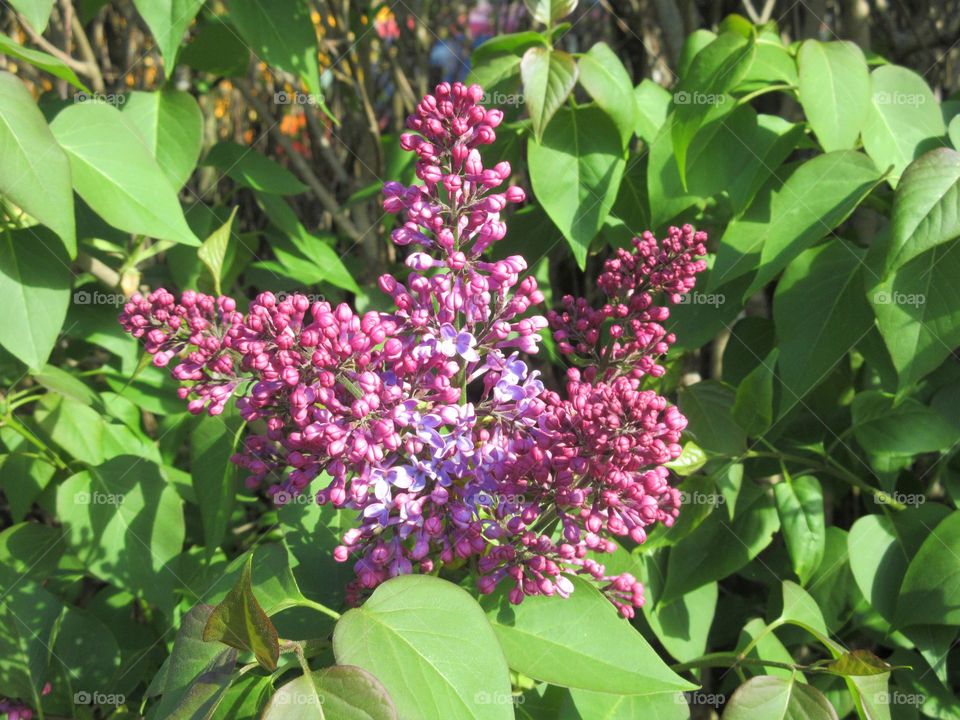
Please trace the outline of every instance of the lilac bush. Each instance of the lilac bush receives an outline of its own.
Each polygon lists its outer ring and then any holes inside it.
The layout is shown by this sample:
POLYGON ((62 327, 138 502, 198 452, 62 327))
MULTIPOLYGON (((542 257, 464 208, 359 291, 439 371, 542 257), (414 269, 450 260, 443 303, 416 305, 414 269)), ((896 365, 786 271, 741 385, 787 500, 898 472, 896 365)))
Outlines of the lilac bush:
POLYGON ((503 187, 513 173, 508 162, 485 168, 479 148, 493 142, 503 113, 481 106, 482 87, 442 83, 420 102, 400 143, 417 156, 415 185, 385 184, 384 208, 402 219, 391 238, 397 246, 410 246, 406 279, 384 274, 378 284, 393 300, 393 311, 358 313, 345 303, 335 306, 296 295, 280 300, 269 292, 258 295, 244 315, 234 299, 185 291, 179 300, 163 288, 131 298, 119 319, 126 330, 143 341, 159 367, 179 359, 172 371, 192 413, 220 414, 232 396, 253 431, 232 461, 248 471, 247 487, 263 486, 277 500, 312 491, 319 503, 357 511, 357 526, 347 531, 333 554, 338 562, 352 562, 356 575, 346 594, 354 605, 391 576, 467 566, 476 571, 479 592, 489 593, 505 581, 513 604, 530 595, 569 595, 572 573, 591 578, 626 618, 645 600, 639 582, 629 574, 609 575, 598 557, 615 549, 614 537, 627 536, 639 544, 654 523, 673 524, 681 501, 664 465, 679 456, 685 417, 642 381, 664 373, 658 362, 675 338, 662 327, 670 312, 664 303, 678 302, 704 268, 705 233, 674 227, 663 241, 647 233, 606 262, 598 284, 607 297, 599 308, 582 298, 564 297, 559 311, 531 314, 544 298, 521 255, 487 261, 482 254, 508 231, 500 212, 526 198, 519 186, 503 187), (549 324, 560 351, 573 360, 564 393, 548 389, 528 363, 549 324))

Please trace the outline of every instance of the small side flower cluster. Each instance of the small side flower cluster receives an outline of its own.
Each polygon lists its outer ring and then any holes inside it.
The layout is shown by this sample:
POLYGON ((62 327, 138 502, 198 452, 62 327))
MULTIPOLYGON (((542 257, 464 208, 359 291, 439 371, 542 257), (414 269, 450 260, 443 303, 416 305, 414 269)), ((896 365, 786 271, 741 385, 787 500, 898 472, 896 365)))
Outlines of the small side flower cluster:
POLYGON ((669 312, 653 303, 657 294, 676 302, 703 268, 704 234, 675 228, 662 243, 648 233, 607 263, 599 284, 611 300, 599 310, 567 297, 560 313, 529 314, 544 298, 521 255, 489 262, 482 253, 507 233, 501 210, 526 198, 521 187, 505 185, 513 173, 508 163, 484 167, 479 148, 494 141, 503 113, 481 106, 481 87, 442 83, 418 105, 400 144, 417 155, 415 186, 386 183, 384 209, 401 217, 392 241, 408 250, 406 279, 384 274, 378 285, 395 303, 392 312, 357 314, 351 307, 262 293, 242 315, 232 299, 185 292, 179 302, 164 289, 130 299, 120 319, 127 331, 143 339, 157 366, 181 358, 173 371, 192 412, 220 413, 234 394, 241 414, 254 430, 232 461, 247 470, 249 487, 264 486, 278 500, 312 490, 318 503, 357 511, 357 526, 347 531, 333 554, 339 562, 352 562, 357 576, 347 589, 348 601, 358 603, 378 584, 398 574, 469 568, 477 572, 480 592, 490 593, 503 581, 514 604, 531 595, 569 595, 574 574, 593 579, 626 618, 644 601, 639 581, 628 574, 609 576, 597 554, 615 550, 614 535, 642 542, 652 523, 673 523, 680 503, 663 464, 678 456, 685 419, 661 397, 640 387, 642 376, 663 373, 656 361, 674 339, 661 327, 669 312), (535 353, 549 323, 562 351, 578 355, 584 372, 570 371, 565 396, 547 389, 521 355, 535 353))

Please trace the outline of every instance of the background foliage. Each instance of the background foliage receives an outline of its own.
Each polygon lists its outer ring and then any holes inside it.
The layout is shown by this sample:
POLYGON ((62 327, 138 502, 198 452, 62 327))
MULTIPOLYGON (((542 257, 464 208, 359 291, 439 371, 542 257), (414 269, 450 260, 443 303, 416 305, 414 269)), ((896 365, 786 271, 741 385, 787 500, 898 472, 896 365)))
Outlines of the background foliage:
MULTIPOLYGON (((577 2, 357 4, 300 0, 140 0, 125 2, 9 0, 0 16, 1 375, 0 694, 48 717, 248 718, 263 717, 687 718, 959 718, 956 636, 960 620, 960 487, 957 347, 960 343, 960 101, 955 99, 958 9, 951 3, 813 3, 577 2), (533 597, 514 609, 436 578, 408 576, 386 584, 362 608, 339 615, 348 568, 333 563, 329 550, 350 519, 306 502, 278 508, 244 488, 228 462, 243 426, 235 414, 199 419, 186 413, 166 372, 142 364, 138 347, 115 323, 124 296, 143 286, 193 287, 251 298, 258 290, 299 291, 379 309, 373 278, 397 264, 377 196, 383 179, 413 179, 395 138, 405 115, 436 80, 468 77, 508 114, 491 160, 508 159, 533 195, 496 253, 522 253, 552 293, 584 292, 610 247, 625 246, 632 235, 688 221, 711 232, 710 274, 670 320, 679 344, 657 389, 675 397, 690 421, 688 445, 675 468, 686 502, 677 525, 607 559, 609 568, 643 578, 648 602, 632 629, 594 589, 580 583, 569 601, 533 597)), ((565 368, 547 351, 539 369, 556 385, 565 368)))

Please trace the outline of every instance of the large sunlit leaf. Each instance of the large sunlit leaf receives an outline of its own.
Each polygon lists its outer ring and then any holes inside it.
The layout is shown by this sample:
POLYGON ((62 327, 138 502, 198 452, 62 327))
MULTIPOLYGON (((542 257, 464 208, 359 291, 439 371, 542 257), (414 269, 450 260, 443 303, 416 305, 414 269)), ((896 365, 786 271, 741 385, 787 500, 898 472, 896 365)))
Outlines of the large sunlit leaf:
POLYGON ((540 143, 531 138, 528 145, 529 167, 533 188, 539 201, 566 239, 580 267, 585 267, 589 248, 616 200, 626 163, 617 128, 604 111, 594 107, 561 110, 549 125, 540 143))
POLYGON ((940 624, 941 625, 960 625, 960 511, 955 511, 936 526, 926 528, 930 533, 910 562, 903 580, 897 603, 897 626, 940 624))
POLYGON ((867 114, 871 96, 870 76, 862 50, 855 43, 848 41, 821 42, 816 40, 807 40, 800 47, 797 57, 799 72, 799 98, 808 121, 822 148, 827 152, 854 148, 867 114))
POLYGON ((532 595, 516 606, 509 604, 505 588, 482 601, 511 668, 550 684, 599 692, 642 695, 680 692, 693 688, 689 683, 671 671, 639 633, 620 617, 613 606, 593 585, 579 578, 572 578, 574 590, 567 599, 532 595))
POLYGON ((60 241, 42 227, 0 233, 0 295, 4 300, 4 316, 0 328, 0 344, 30 368, 38 370, 44 366, 58 338, 70 301, 71 274, 68 260, 63 252, 60 241))
POLYGON ((186 31, 203 5, 205 0, 134 0, 134 5, 149 28, 164 60, 164 67, 167 77, 171 79, 179 49, 186 31))
POLYGON ((196 100, 188 93, 170 88, 155 92, 132 92, 127 98, 123 106, 123 113, 139 130, 157 163, 175 189, 181 188, 189 178, 197 163, 202 145, 203 116, 196 100))
POLYGON ((885 63, 871 73, 872 99, 862 133, 864 149, 882 171, 893 165, 893 171, 888 180, 894 185, 909 164, 923 153, 941 144, 940 140, 947 132, 937 101, 925 80, 919 74, 900 66, 885 63))
POLYGON ((93 210, 112 226, 128 232, 191 245, 199 245, 199 241, 188 227, 175 190, 145 145, 142 138, 120 111, 105 103, 83 103, 63 109, 50 124, 51 130, 69 158, 74 188, 93 210))
POLYGON ((482 610, 466 591, 451 583, 429 576, 403 575, 383 583, 363 605, 344 614, 337 624, 333 639, 334 650, 338 663, 357 666, 373 674, 383 685, 394 700, 399 717, 419 717, 425 707, 438 717, 454 717, 466 720, 508 720, 514 716, 507 663, 497 639, 482 610), (470 652, 464 651, 468 639, 470 652))
POLYGON ((11 74, 0 71, 0 154, 3 158, 0 168, 0 193, 28 214, 56 232, 71 256, 76 256, 76 241, 73 194, 70 179, 70 167, 67 157, 51 133, 44 118, 23 82, 11 74))
POLYGON ((572 56, 565 52, 539 46, 533 46, 524 53, 520 67, 526 105, 532 122, 535 138, 542 139, 545 130, 553 117, 566 100, 576 83, 578 75, 578 66, 572 56))

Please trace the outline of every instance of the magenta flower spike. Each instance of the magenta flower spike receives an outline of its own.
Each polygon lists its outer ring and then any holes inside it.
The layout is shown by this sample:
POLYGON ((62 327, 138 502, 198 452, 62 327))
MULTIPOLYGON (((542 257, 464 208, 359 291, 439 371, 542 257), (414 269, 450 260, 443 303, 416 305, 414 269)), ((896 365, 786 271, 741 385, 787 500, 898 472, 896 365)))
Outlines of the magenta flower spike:
POLYGON ((349 602, 358 604, 379 584, 398 574, 471 566, 477 571, 479 592, 490 593, 503 582, 514 604, 531 595, 570 595, 574 574, 592 579, 626 618, 645 601, 640 583, 629 574, 609 575, 598 558, 615 549, 617 536, 640 544, 655 523, 673 524, 681 500, 664 465, 678 456, 685 417, 657 393, 641 388, 642 377, 663 374, 659 361, 675 339, 663 326, 670 310, 656 301, 678 302, 704 268, 705 233, 674 227, 661 242, 648 232, 607 261, 597 283, 608 301, 596 309, 581 298, 563 297, 561 309, 546 316, 530 313, 544 298, 521 255, 490 262, 482 254, 508 231, 500 215, 507 205, 526 201, 521 187, 505 185, 513 174, 508 162, 485 168, 480 149, 493 141, 503 113, 481 106, 481 87, 442 83, 419 103, 400 145, 417 155, 415 186, 389 182, 384 187, 384 209, 401 217, 392 242, 408 249, 406 279, 384 274, 378 285, 395 303, 392 312, 358 314, 351 307, 262 292, 242 315, 233 299, 185 291, 179 302, 164 289, 130 299, 119 319, 126 330, 143 341, 159 367, 179 359, 173 370, 191 412, 218 415, 234 394, 240 414, 256 429, 232 460, 247 471, 248 487, 264 486, 277 500, 312 491, 317 501, 356 512, 357 522, 334 551, 336 561, 353 563, 356 576, 346 591, 349 602), (547 388, 523 357, 535 353, 548 325, 560 351, 578 360, 562 394, 547 388))

